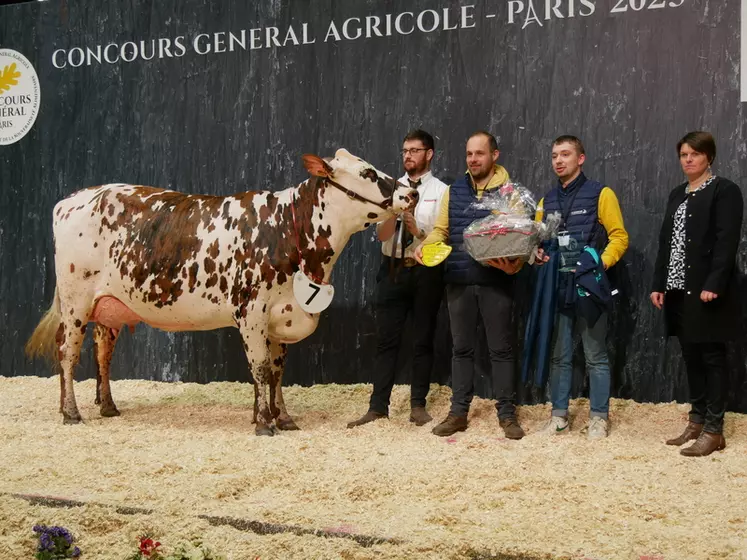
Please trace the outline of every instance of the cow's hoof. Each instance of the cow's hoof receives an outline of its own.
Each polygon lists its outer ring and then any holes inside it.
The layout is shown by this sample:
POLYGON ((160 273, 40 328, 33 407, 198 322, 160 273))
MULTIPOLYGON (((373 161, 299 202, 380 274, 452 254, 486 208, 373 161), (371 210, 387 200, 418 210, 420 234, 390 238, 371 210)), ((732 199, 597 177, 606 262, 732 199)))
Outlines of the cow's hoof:
POLYGON ((276 420, 276 423, 278 430, 289 431, 296 431, 301 429, 297 425, 291 417, 286 419, 280 419, 276 420))
POLYGON ((79 413, 77 413, 74 415, 69 415, 63 411, 63 425, 70 425, 82 423, 82 419, 79 413))
POLYGON ((100 410, 100 415, 103 417, 115 417, 120 416, 121 412, 120 414, 119 410, 113 405, 106 407, 102 407, 100 410))
POLYGON ((274 430, 269 426, 265 424, 257 424, 255 427, 255 435, 260 436, 274 436, 275 434, 274 430))

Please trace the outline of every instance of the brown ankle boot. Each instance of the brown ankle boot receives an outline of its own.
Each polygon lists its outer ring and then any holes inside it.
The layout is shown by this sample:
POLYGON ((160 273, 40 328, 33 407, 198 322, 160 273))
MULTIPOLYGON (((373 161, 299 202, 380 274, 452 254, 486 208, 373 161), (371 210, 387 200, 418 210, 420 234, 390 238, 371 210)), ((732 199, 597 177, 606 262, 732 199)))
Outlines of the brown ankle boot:
POLYGON ((504 432, 506 438, 511 439, 518 440, 523 438, 525 434, 524 430, 521 427, 515 417, 509 417, 505 418, 499 419, 499 423, 504 432))
POLYGON ((704 431, 703 431, 694 444, 679 451, 681 455, 693 457, 700 457, 709 455, 715 451, 723 450, 726 446, 725 440, 722 434, 716 434, 704 431))
POLYGON ((691 440, 694 440, 698 438, 703 430, 703 424, 699 424, 689 421, 685 429, 681 435, 675 438, 670 439, 666 441, 666 445, 671 445, 680 446, 691 440))
POLYGON ((361 426, 379 419, 388 418, 388 416, 374 411, 369 410, 367 413, 360 418, 347 424, 347 428, 353 428, 359 426, 361 426))
POLYGON ((434 419, 426 411, 425 407, 413 407, 410 416, 409 421, 414 423, 418 426, 422 426, 432 421, 434 419))
POLYGON ((440 437, 450 436, 457 432, 466 430, 468 423, 466 416, 457 416, 449 414, 442 422, 433 428, 432 433, 440 437))

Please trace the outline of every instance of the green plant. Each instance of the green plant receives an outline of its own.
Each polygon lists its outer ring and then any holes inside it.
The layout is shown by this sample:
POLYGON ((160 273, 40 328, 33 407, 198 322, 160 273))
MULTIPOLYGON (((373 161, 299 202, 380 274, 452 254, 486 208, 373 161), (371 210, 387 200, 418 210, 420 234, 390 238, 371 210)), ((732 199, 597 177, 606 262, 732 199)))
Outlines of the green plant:
POLYGON ((77 558, 81 555, 81 551, 77 546, 73 546, 74 538, 68 530, 62 527, 56 526, 49 527, 45 525, 36 525, 31 529, 38 535, 38 542, 37 551, 34 557, 37 560, 57 560, 71 558, 77 558))
POLYGON ((225 560, 225 557, 214 553, 199 540, 187 543, 183 543, 176 547, 173 552, 166 554, 161 547, 161 543, 146 535, 147 536, 140 537, 138 550, 126 559, 129 560, 225 560))

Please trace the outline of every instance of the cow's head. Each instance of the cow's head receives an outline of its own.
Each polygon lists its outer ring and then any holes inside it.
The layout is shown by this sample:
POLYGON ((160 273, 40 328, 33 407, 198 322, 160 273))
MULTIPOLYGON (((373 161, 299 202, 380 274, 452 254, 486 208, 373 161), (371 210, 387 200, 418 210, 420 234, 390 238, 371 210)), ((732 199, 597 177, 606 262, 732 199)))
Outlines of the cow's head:
POLYGON ((303 155, 304 165, 311 175, 327 179, 328 184, 340 190, 342 194, 348 198, 350 205, 347 211, 352 215, 359 215, 365 218, 364 227, 371 223, 381 222, 395 214, 399 214, 406 210, 412 210, 416 204, 418 195, 417 190, 401 184, 388 175, 376 169, 372 165, 342 149, 338 149, 334 158, 325 160, 314 155, 303 155))

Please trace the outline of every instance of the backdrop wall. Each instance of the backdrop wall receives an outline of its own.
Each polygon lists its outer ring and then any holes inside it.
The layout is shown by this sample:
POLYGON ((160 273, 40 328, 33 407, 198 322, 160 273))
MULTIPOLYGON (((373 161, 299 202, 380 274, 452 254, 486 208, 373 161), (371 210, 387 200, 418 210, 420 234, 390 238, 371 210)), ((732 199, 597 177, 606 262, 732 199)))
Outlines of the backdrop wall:
MULTIPOLYGON (((26 362, 22 348, 55 290, 50 213, 57 200, 79 188, 113 181, 166 187, 192 193, 229 194, 244 190, 285 188, 306 178, 299 156, 307 151, 327 156, 342 146, 392 174, 401 173, 398 151, 407 129, 422 127, 436 136, 435 173, 448 182, 464 171, 464 144, 471 131, 487 128, 499 138, 502 163, 514 177, 541 196, 553 180, 549 157, 551 139, 564 132, 581 136, 587 147, 586 173, 613 187, 621 202, 632 245, 619 269, 627 290, 615 309, 609 342, 613 362, 615 395, 647 402, 686 398, 686 380, 677 342, 664 340, 662 317, 648 302, 657 234, 669 190, 682 179, 674 144, 689 129, 707 129, 716 135, 719 153, 714 172, 747 185, 747 135, 740 90, 740 2, 699 0, 399 0, 224 2, 184 1, 51 1, 0 7, 0 47, 24 54, 38 74, 38 118, 25 136, 0 148, 0 375, 49 375, 46 365, 26 362)), ((369 381, 376 341, 370 305, 380 253, 371 229, 352 238, 334 272, 336 299, 313 336, 291 348, 285 383, 349 383, 369 381)), ((247 380, 245 360, 237 330, 170 334, 142 327, 121 337, 113 363, 113 377, 192 381, 247 380)), ((733 375, 731 409, 747 411, 744 339, 732 349, 733 375)), ((434 381, 446 382, 449 375, 450 342, 446 312, 442 309, 434 381)), ((518 330, 522 333, 529 274, 522 271, 516 311, 518 330)), ((490 395, 486 350, 481 336, 478 394, 490 395)), ((93 374, 89 339, 77 378, 93 374)), ((583 356, 577 352, 575 392, 583 392, 583 356)), ((403 352, 399 382, 407 381, 407 352, 403 352)), ((540 393, 524 390, 525 402, 544 398, 540 393)), ((11 94, 12 89, 0 93, 0 108, 11 94)), ((743 237, 739 266, 747 256, 743 237)))

